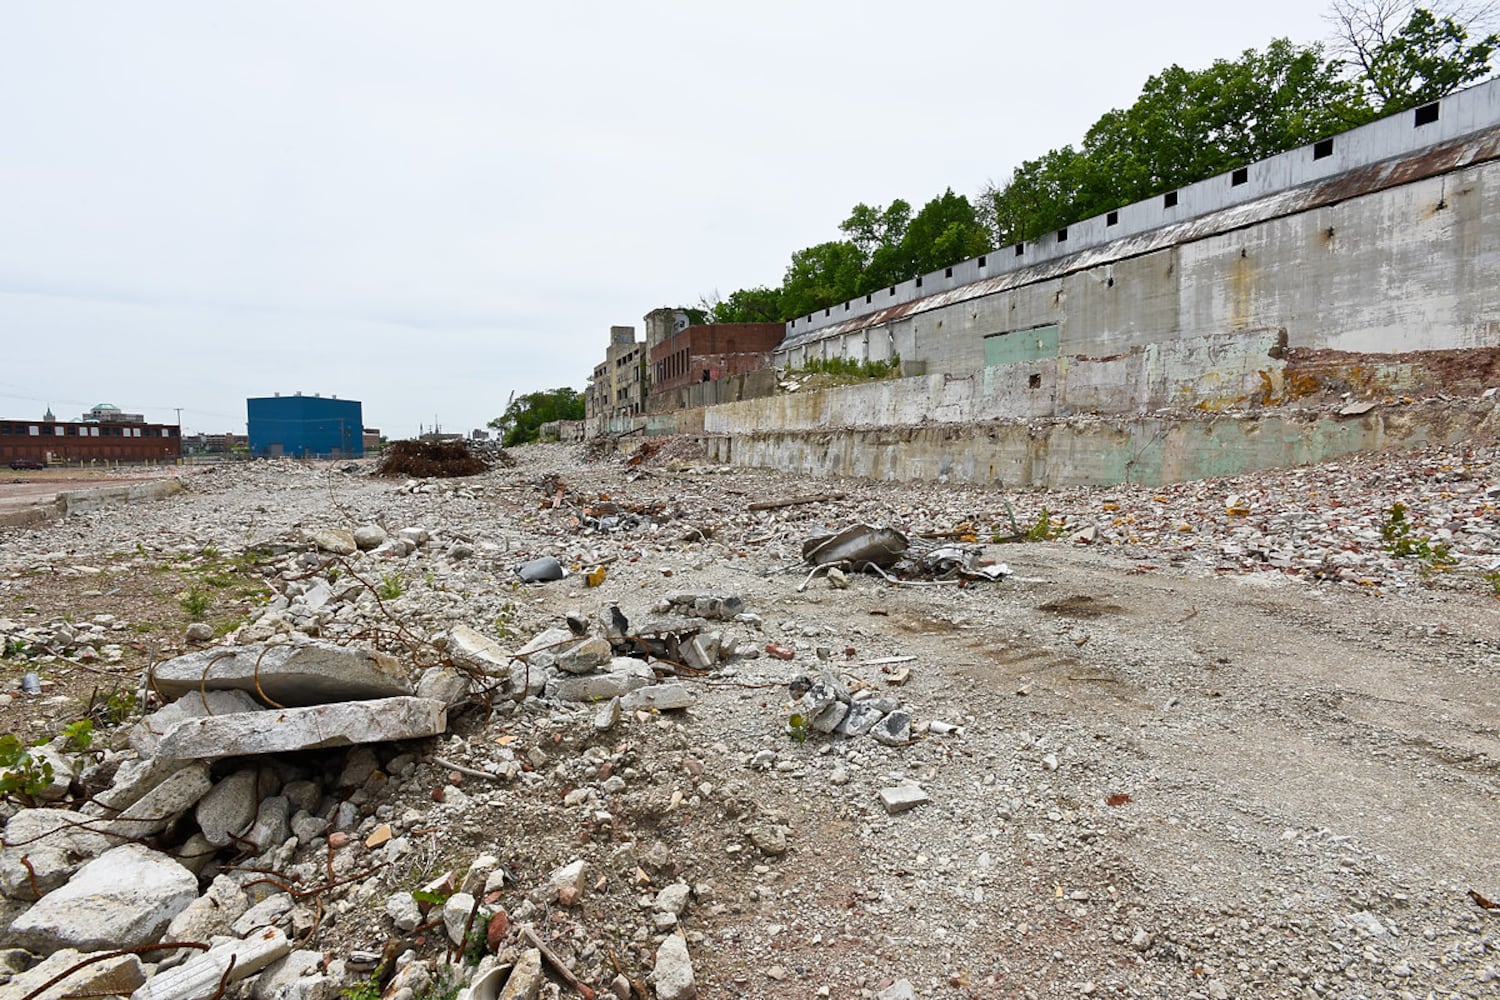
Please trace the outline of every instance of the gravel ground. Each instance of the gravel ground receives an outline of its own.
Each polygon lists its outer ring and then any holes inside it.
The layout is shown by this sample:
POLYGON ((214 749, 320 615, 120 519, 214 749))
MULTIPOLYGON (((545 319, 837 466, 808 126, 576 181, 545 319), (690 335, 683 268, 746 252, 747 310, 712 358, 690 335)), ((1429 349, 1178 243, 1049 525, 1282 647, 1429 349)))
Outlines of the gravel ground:
POLYGON ((198 472, 178 497, 0 534, 0 631, 31 640, 66 624, 76 635, 68 659, 5 660, 0 727, 15 733, 68 721, 106 673, 117 682, 183 644, 180 599, 161 579, 276 544, 299 545, 310 530, 366 524, 426 528, 434 539, 404 558, 353 557, 342 573, 402 591, 379 606, 357 593, 312 625, 281 612, 309 584, 278 562, 264 578, 269 611, 239 588, 208 611, 224 642, 296 627, 403 651, 395 627, 441 646, 450 627, 464 623, 513 648, 572 613, 602 622, 613 604, 639 623, 675 590, 737 595, 756 619, 722 626, 746 647, 782 646, 795 658, 742 658, 687 684, 698 703, 686 711, 628 714, 608 733, 594 730, 595 706, 535 700, 462 715, 448 736, 382 753, 391 781, 367 798, 344 871, 373 859, 400 861, 333 894, 313 948, 338 956, 381 947, 393 932, 384 908, 390 895, 489 852, 516 877, 510 917, 528 916, 585 981, 603 988, 618 968, 643 979, 668 920, 652 915, 655 892, 679 881, 694 888, 682 919, 701 997, 899 996, 905 979, 919 997, 1475 997, 1500 995, 1500 913, 1481 904, 1500 897, 1500 600, 1500 472, 1494 448, 1377 458, 1203 483, 1022 493, 943 485, 818 481, 669 461, 671 446, 636 468, 561 445, 517 450, 517 465, 470 479, 407 483, 282 461, 198 472), (968 537, 1014 572, 1000 583, 898 587, 876 576, 851 575, 846 590, 807 577, 799 546, 814 526, 862 522, 968 537), (788 681, 820 667, 902 701, 915 720, 909 746, 788 731, 788 681), (563 907, 530 891, 575 857, 590 871, 579 904, 563 907), (545 554, 579 570, 563 581, 522 587, 512 567, 545 554), (881 789, 920 787, 927 802, 890 815, 881 789), (756 513, 749 504, 818 492, 843 497, 756 513), (529 769, 510 783, 465 776, 513 759, 529 769), (23 666, 43 674, 41 703, 15 691, 23 666), (363 844, 382 822, 393 828, 400 851, 363 844), (590 526, 611 509, 627 515, 619 531, 590 526), (582 574, 603 563, 607 578, 588 588, 582 574))

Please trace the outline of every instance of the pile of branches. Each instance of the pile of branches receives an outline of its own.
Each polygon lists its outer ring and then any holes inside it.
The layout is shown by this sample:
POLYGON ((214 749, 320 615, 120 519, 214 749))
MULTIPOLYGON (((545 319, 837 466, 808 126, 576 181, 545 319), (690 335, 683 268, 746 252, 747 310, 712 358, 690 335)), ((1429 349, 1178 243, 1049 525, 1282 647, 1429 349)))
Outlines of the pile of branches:
POLYGON ((476 475, 485 471, 489 467, 485 460, 472 452, 463 441, 432 443, 408 440, 391 443, 384 451, 376 470, 377 475, 389 477, 414 478, 450 478, 476 475))

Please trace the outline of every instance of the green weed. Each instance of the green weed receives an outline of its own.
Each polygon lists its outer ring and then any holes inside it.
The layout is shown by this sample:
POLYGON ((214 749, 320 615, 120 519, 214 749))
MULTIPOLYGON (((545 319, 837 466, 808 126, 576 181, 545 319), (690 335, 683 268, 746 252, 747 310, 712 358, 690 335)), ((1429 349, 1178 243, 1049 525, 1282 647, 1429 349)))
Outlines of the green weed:
POLYGON ((205 618, 211 603, 210 595, 199 587, 194 585, 180 597, 179 603, 192 621, 201 621, 205 618))
POLYGON ((893 355, 890 360, 874 361, 861 361, 846 357, 826 358, 808 358, 800 371, 810 373, 818 373, 831 375, 846 379, 877 380, 891 378, 899 375, 901 360, 899 355, 893 355))
POLYGON ((0 798, 15 800, 26 806, 35 806, 36 799, 52 782, 54 774, 51 762, 35 759, 14 734, 0 735, 0 798))
POLYGON ((394 600, 400 597, 405 591, 405 580, 399 572, 392 571, 382 574, 379 582, 375 589, 378 597, 384 601, 394 600))

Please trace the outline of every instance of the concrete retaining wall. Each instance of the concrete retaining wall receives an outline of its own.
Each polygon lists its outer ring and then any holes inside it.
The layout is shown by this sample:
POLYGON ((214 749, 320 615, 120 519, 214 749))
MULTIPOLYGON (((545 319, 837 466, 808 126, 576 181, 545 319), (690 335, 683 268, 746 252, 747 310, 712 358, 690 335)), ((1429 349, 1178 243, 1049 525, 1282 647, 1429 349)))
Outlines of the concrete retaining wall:
POLYGON ((822 431, 741 431, 730 436, 705 438, 710 459, 738 466, 774 468, 811 476, 850 476, 899 481, 929 480, 1053 488, 1130 482, 1151 484, 1217 477, 1318 462, 1362 452, 1456 444, 1471 440, 1493 442, 1500 433, 1500 415, 1494 397, 1488 400, 1430 401, 1406 405, 1382 405, 1358 416, 1344 418, 1328 412, 1278 410, 1249 414, 1179 414, 1108 419, 1082 416, 1040 422, 1014 419, 907 426, 850 428, 822 431))
POLYGON ((55 504, 64 516, 96 510, 119 504, 164 499, 183 491, 183 485, 177 478, 141 483, 63 492, 57 495, 55 504))

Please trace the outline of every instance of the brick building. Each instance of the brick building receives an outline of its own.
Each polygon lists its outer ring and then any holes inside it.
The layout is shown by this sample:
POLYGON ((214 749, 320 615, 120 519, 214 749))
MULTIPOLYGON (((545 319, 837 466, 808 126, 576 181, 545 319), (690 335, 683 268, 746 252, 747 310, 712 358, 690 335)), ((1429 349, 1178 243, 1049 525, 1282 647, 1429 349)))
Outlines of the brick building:
POLYGON ((712 382, 770 367, 773 352, 785 334, 785 326, 778 323, 741 323, 689 326, 667 337, 650 349, 651 374, 650 409, 655 413, 684 406, 682 391, 697 383, 712 382))
POLYGON ((148 423, 137 415, 125 415, 136 419, 112 421, 106 411, 103 419, 82 421, 59 421, 51 418, 50 409, 46 417, 40 420, 0 419, 0 465, 15 462, 62 463, 95 461, 128 463, 176 461, 182 454, 180 426, 148 423))

